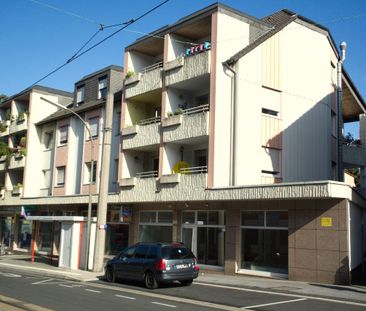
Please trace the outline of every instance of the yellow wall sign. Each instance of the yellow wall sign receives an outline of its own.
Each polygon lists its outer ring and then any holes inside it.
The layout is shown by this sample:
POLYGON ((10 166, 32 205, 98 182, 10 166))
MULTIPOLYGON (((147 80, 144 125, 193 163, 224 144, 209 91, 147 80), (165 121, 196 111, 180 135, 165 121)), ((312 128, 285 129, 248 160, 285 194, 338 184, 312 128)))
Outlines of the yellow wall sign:
POLYGON ((332 227, 332 218, 330 217, 322 217, 321 220, 321 226, 324 227, 332 227))

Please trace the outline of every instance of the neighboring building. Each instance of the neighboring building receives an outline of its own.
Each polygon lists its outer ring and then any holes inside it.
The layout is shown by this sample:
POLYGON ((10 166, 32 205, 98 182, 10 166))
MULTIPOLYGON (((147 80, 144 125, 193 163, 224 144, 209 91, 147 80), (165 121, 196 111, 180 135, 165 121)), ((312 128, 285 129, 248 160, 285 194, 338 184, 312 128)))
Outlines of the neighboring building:
MULTIPOLYGON (((250 274, 287 277, 292 280, 332 283, 348 283, 361 276, 366 248, 365 208, 366 197, 361 188, 352 188, 348 183, 338 182, 337 168, 359 168, 361 172, 361 186, 365 187, 366 145, 365 103, 346 72, 342 73, 343 109, 338 112, 336 94, 338 51, 328 29, 286 9, 262 19, 255 18, 221 4, 214 4, 138 40, 126 48, 124 62, 124 87, 122 91, 122 71, 113 66, 92 74, 76 83, 72 109, 88 121, 98 146, 94 151, 95 169, 90 166, 90 141, 85 140, 85 128, 69 113, 59 111, 37 123, 44 152, 43 166, 33 168, 49 182, 42 185, 36 182, 23 198, 3 201, 4 210, 23 205, 33 206, 33 215, 66 215, 85 216, 87 208, 88 177, 92 168, 97 173, 93 193, 97 191, 103 138, 104 94, 107 85, 107 102, 115 94, 113 137, 108 202, 106 254, 113 254, 126 245, 141 241, 182 241, 193 249, 202 268, 219 270, 229 274, 250 274), (359 121, 362 146, 344 145, 342 157, 337 152, 338 133, 337 121, 338 116, 345 122, 359 121), (55 146, 47 142, 54 136, 55 146), (118 187, 112 182, 118 180, 118 187)), ((44 234, 44 240, 58 241, 56 236, 44 234)))
POLYGON ((42 101, 41 96, 47 99, 64 106, 72 100, 72 94, 70 93, 46 87, 36 85, 9 98, 0 105, 1 130, 0 137, 1 148, 0 169, 1 197, 4 201, 1 207, 0 216, 0 243, 7 247, 21 249, 29 249, 32 230, 31 223, 23 219, 19 219, 22 204, 20 198, 32 195, 39 196, 38 188, 40 184, 44 185, 43 178, 39 173, 42 166, 42 149, 38 130, 36 125, 39 121, 57 111, 57 107, 48 104, 42 101))

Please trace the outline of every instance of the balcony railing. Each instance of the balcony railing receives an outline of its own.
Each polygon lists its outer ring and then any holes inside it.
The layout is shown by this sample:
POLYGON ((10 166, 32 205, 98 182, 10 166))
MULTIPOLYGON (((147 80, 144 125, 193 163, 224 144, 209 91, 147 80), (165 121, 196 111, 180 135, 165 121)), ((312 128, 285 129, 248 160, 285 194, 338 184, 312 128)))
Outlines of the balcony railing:
POLYGON ((155 170, 153 171, 140 172, 136 173, 136 177, 139 178, 147 178, 158 177, 158 171, 155 170))
POLYGON ((162 62, 158 62, 148 66, 142 69, 142 70, 139 72, 143 74, 148 72, 151 71, 152 71, 158 68, 162 68, 163 66, 163 62, 161 61, 162 62))
POLYGON ((190 108, 183 110, 183 114, 185 115, 188 115, 202 112, 209 111, 209 104, 206 104, 202 105, 190 108))
POLYGON ((146 125, 153 124, 157 123, 161 121, 161 117, 159 116, 155 117, 153 117, 141 120, 138 123, 138 125, 146 125))
POLYGON ((207 166, 199 166, 195 167, 181 168, 180 171, 181 174, 202 174, 207 173, 208 169, 207 166))

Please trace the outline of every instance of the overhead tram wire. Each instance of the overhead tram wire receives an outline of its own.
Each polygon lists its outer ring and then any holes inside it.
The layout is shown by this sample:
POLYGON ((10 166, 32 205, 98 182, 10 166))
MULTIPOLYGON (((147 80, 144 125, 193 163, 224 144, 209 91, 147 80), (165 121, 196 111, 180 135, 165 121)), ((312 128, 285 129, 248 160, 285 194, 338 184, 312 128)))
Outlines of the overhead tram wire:
MULTIPOLYGON (((122 27, 103 39, 93 45, 84 51, 80 53, 80 52, 98 33, 105 28, 108 27, 101 24, 99 30, 94 34, 92 36, 74 55, 63 64, 58 67, 35 82, 26 89, 32 88, 33 86, 47 78, 55 73, 64 67, 77 59, 90 51, 103 43, 120 32, 128 27, 132 24, 135 23, 146 16, 159 8, 171 0, 165 0, 157 5, 152 8, 136 18, 120 24, 118 24, 124 27, 122 27)), ((116 25, 112 25, 111 27, 116 27, 116 25)), ((34 2, 36 1, 31 0, 34 2)))

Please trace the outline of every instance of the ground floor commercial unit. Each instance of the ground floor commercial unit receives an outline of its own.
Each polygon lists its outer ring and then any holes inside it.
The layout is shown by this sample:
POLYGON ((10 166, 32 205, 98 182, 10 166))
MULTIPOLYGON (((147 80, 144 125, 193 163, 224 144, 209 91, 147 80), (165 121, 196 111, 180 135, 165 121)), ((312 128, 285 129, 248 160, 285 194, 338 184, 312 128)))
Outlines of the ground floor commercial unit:
MULTIPOLYGON (((215 270, 230 274, 249 274, 265 276, 278 276, 294 280, 327 283, 346 284, 365 277, 366 208, 364 197, 348 186, 335 182, 313 183, 215 189, 207 189, 201 199, 189 200, 187 196, 183 199, 175 196, 176 200, 170 199, 153 201, 149 200, 137 202, 132 199, 123 200, 123 194, 110 195, 107 216, 105 253, 107 257, 116 254, 125 247, 137 242, 183 242, 193 250, 202 268, 215 270)), ((0 233, 2 243, 13 249, 29 250, 33 234, 37 250, 56 255, 60 247, 57 243, 60 224, 38 221, 36 231, 30 220, 20 217, 21 207, 12 205, 2 208, 0 233)), ((42 200, 28 199, 22 199, 24 206, 31 206, 33 214, 86 216, 87 204, 80 199, 73 199, 79 203, 71 204, 43 204, 42 200)))

